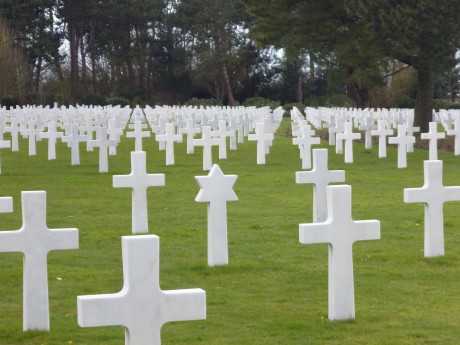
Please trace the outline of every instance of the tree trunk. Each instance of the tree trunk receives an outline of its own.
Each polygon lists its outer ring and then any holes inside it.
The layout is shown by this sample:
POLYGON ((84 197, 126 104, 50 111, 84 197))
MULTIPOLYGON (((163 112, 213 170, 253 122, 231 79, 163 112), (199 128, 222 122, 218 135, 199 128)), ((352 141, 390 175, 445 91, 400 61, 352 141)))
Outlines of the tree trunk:
POLYGON ((34 91, 37 95, 39 91, 40 82, 41 78, 42 62, 42 56, 40 55, 37 60, 36 69, 36 73, 34 83, 34 91))
POLYGON ((74 20, 70 20, 68 24, 68 35, 70 55, 70 88, 71 96, 75 98, 77 91, 77 85, 79 71, 78 68, 78 46, 76 24, 74 20))
POLYGON ((416 126, 420 126, 420 133, 425 133, 429 131, 429 124, 432 120, 433 107, 434 99, 434 78, 432 69, 428 65, 424 65, 417 69, 417 92, 416 97, 414 114, 415 118, 414 122, 416 126))
POLYGON ((225 63, 224 63, 222 67, 222 71, 224 80, 224 83, 228 99, 230 107, 231 106, 235 106, 236 104, 236 102, 233 95, 229 77, 228 74, 228 72, 225 63))
POLYGON ((349 99, 351 103, 352 107, 359 108, 361 109, 368 108, 370 104, 370 100, 369 89, 365 87, 362 87, 355 82, 351 82, 346 85, 346 92, 349 99))
POLYGON ((80 48, 81 63, 82 77, 82 85, 85 92, 87 91, 87 74, 86 53, 86 49, 84 43, 84 33, 82 27, 80 27, 79 30, 79 38, 80 44, 79 42, 80 48))
POLYGON ((93 94, 97 94, 96 73, 96 62, 95 39, 95 25, 94 20, 90 20, 89 27, 90 31, 89 32, 89 41, 88 46, 90 55, 91 65, 91 90, 93 94))
POLYGON ((314 54, 311 50, 309 53, 309 64, 310 74, 309 79, 313 82, 314 82, 315 76, 315 61, 314 54))

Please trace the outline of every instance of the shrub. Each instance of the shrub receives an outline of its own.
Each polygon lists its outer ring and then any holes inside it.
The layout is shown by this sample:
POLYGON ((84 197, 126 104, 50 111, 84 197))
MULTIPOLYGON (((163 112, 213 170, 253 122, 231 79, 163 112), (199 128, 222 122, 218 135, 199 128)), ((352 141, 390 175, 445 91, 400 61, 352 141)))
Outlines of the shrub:
POLYGON ((433 108, 437 111, 439 111, 441 109, 460 109, 460 103, 458 102, 451 102, 450 100, 444 99, 435 99, 434 101, 433 108))
POLYGON ((268 99, 261 97, 250 97, 252 98, 247 98, 243 103, 244 106, 249 107, 247 106, 263 107, 268 106, 272 109, 274 109, 280 106, 281 105, 279 101, 268 99))
POLYGON ((184 105, 189 106, 221 106, 221 105, 220 101, 214 98, 210 99, 204 98, 198 98, 194 97, 185 102, 184 105))
POLYGON ((80 103, 86 105, 104 106, 108 104, 107 103, 106 98, 100 95, 94 94, 88 94, 80 100, 80 103))
POLYGON ((408 96, 404 96, 397 99, 396 100, 394 106, 397 108, 407 108, 411 109, 415 107, 415 100, 412 98, 408 96))
POLYGON ((115 97, 112 97, 107 100, 107 104, 114 106, 116 106, 118 105, 122 107, 128 106, 130 105, 130 101, 126 98, 118 96, 113 96, 115 97))
POLYGON ((14 107, 18 105, 19 104, 16 98, 15 98, 11 96, 7 96, 3 98, 2 98, 0 102, 2 107, 3 106, 6 107, 7 111, 8 110, 12 107, 14 107))

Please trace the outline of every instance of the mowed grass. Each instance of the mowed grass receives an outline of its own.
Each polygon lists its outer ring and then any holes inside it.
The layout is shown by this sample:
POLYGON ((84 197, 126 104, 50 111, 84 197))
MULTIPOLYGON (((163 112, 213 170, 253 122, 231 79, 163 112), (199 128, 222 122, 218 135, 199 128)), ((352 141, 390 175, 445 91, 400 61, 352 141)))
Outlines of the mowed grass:
MULTIPOLYGON (((354 164, 344 164, 342 155, 336 155, 333 147, 329 149, 329 168, 346 170, 346 183, 352 186, 353 220, 377 219, 381 221, 381 240, 357 242, 354 246, 354 268, 356 319, 352 321, 328 322, 327 279, 328 248, 326 244, 301 245, 298 240, 298 224, 312 222, 312 186, 295 184, 295 172, 301 170, 299 152, 289 136, 289 119, 284 119, 264 166, 256 166, 256 143, 247 141, 228 153, 227 160, 218 160, 217 147, 212 157, 225 173, 239 175, 234 189, 240 201, 227 203, 228 217, 229 266, 211 268, 207 267, 207 205, 193 201, 200 188, 193 177, 207 175, 202 169, 202 149, 197 147, 195 155, 185 155, 185 143, 176 145, 176 166, 165 166, 165 153, 152 138, 144 140, 148 173, 165 173, 166 186, 148 188, 149 233, 160 236, 160 285, 163 290, 203 288, 207 295, 207 320, 169 323, 162 328, 162 344, 239 344, 459 344, 460 337, 460 202, 448 202, 444 208, 446 257, 427 259, 423 257, 423 205, 403 203, 403 188, 423 186, 423 160, 428 158, 428 150, 418 150, 408 155, 408 169, 397 169, 397 148, 388 147, 388 158, 378 159, 378 146, 366 151, 363 144, 354 144, 354 164)), ((88 153, 81 144, 81 166, 70 166, 70 148, 59 142, 56 161, 47 161, 47 140, 37 143, 37 156, 29 157, 27 140, 21 139, 19 152, 1 150, 0 196, 14 197, 14 214, 0 214, 0 230, 18 230, 21 226, 21 191, 42 190, 47 191, 47 223, 49 228, 79 228, 80 249, 51 252, 48 257, 49 292, 51 332, 22 332, 22 255, 18 253, 0 253, 0 344, 42 345, 106 345, 125 344, 123 327, 79 328, 77 321, 76 296, 118 292, 123 285, 121 247, 121 236, 131 236, 131 190, 112 187, 112 176, 128 174, 130 170, 130 153, 134 148, 134 140, 124 137, 118 148, 118 154, 109 158, 109 173, 98 174, 98 149, 88 153)), ((459 159, 451 152, 440 152, 439 156, 444 162, 444 185, 460 185, 459 159)))

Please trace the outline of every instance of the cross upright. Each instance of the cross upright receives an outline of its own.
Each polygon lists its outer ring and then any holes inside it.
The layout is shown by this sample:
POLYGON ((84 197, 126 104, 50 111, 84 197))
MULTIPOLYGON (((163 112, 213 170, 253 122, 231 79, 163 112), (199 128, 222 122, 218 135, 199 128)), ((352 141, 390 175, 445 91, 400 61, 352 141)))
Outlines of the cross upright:
POLYGON ((437 160, 438 154, 438 143, 437 145, 438 140, 446 138, 445 137, 445 133, 443 132, 438 132, 437 129, 437 123, 435 122, 430 122, 429 125, 429 132, 427 133, 422 133, 421 135, 421 139, 425 140, 429 140, 429 160, 437 160))
POLYGON ((165 133, 160 135, 156 135, 156 140, 160 143, 165 142, 166 158, 166 165, 175 165, 174 148, 174 143, 177 142, 182 143, 182 134, 176 134, 176 128, 174 123, 168 122, 165 127, 165 133))
MULTIPOLYGON (((112 118, 108 120, 108 126, 107 131, 110 140, 116 140, 118 144, 120 140, 120 138, 123 134, 123 128, 119 127, 116 122, 118 122, 116 118, 112 118)), ((116 155, 116 145, 112 146, 109 146, 109 155, 116 155)))
POLYGON ((112 294, 90 295, 77 297, 78 324, 82 327, 123 326, 125 330, 125 345, 161 345, 161 328, 165 323, 178 321, 201 320, 206 318, 206 292, 201 289, 161 290, 159 283, 159 237, 152 235, 142 236, 122 236, 123 275, 123 287, 120 292, 112 294))
POLYGON ((329 307, 328 318, 332 320, 354 319, 355 315, 353 268, 353 260, 352 247, 354 242, 362 240, 375 240, 380 239, 380 222, 376 220, 354 221, 351 217, 351 186, 345 185, 327 186, 328 219, 323 223, 299 224, 299 239, 302 244, 323 243, 329 243, 328 294, 328 303, 329 307))
POLYGON ((46 192, 42 191, 21 192, 22 206, 22 228, 16 231, 0 231, 0 252, 22 252, 24 256, 23 281, 23 330, 50 330, 49 319, 48 283, 47 264, 47 256, 49 251, 67 249, 78 249, 78 229, 49 229, 46 224, 46 192))
POLYGON ((227 137, 234 135, 234 131, 232 130, 227 130, 227 122, 228 121, 220 119, 218 123, 218 130, 214 132, 213 133, 217 140, 219 148, 219 159, 226 159, 227 157, 227 137))
POLYGON ((208 203, 208 266, 227 265, 228 263, 227 221, 227 215, 226 202, 238 200, 238 199, 232 188, 237 179, 237 175, 224 175, 218 164, 214 164, 208 176, 196 176, 195 178, 200 186, 200 190, 194 201, 208 203))
POLYGON ((358 129, 364 131, 365 141, 365 149, 372 149, 372 131, 376 129, 372 115, 363 115, 363 120, 358 129))
POLYGON ((92 148, 97 147, 99 148, 99 172, 102 173, 108 172, 108 151, 109 147, 113 147, 117 145, 118 141, 113 139, 109 139, 107 133, 107 127, 98 127, 97 136, 97 140, 88 140, 88 147, 92 148))
POLYGON ((315 131, 311 130, 310 126, 305 124, 300 127, 300 133, 299 137, 293 139, 293 144, 299 146, 302 163, 302 169, 311 169, 311 145, 319 145, 321 139, 318 137, 314 137, 315 131))
MULTIPOLYGON (((420 127, 414 127, 413 124, 413 119, 408 118, 405 120, 406 128, 406 132, 408 137, 414 137, 414 133, 416 133, 420 131, 420 127)), ((407 144, 407 152, 412 152, 414 151, 414 147, 415 139, 412 143, 412 141, 409 141, 407 144)))
POLYGON ((447 130, 447 135, 456 137, 455 138, 454 141, 454 154, 458 156, 459 154, 460 156, 460 117, 458 117, 457 119, 456 117, 454 124, 454 128, 452 129, 447 130))
POLYGON ((142 151, 143 147, 142 143, 142 139, 146 137, 150 137, 150 132, 148 131, 143 131, 142 124, 142 122, 136 120, 134 124, 134 131, 130 131, 126 133, 126 137, 129 138, 134 138, 135 140, 135 151, 142 151))
POLYGON ((388 123, 385 119, 381 119, 379 120, 378 121, 378 128, 371 131, 371 135, 374 136, 378 136, 379 154, 379 158, 383 158, 386 157, 386 151, 387 153, 386 146, 386 137, 390 135, 393 135, 393 130, 388 128, 388 123))
POLYGON ((147 187, 164 186, 165 184, 165 174, 146 174, 146 151, 133 151, 131 154, 131 173, 128 175, 117 175, 113 176, 113 188, 132 188, 132 234, 144 233, 148 233, 148 222, 147 199, 147 187))
POLYGON ((56 143, 57 139, 62 139, 63 135, 63 133, 57 131, 56 124, 53 120, 48 123, 48 131, 46 132, 42 132, 39 134, 40 138, 44 139, 42 138, 48 139, 48 160, 52 160, 56 159, 56 143))
POLYGON ((345 170, 328 170, 328 149, 315 149, 313 152, 313 169, 310 171, 306 171, 296 172, 296 184, 313 184, 313 222, 316 223, 326 221, 328 213, 327 210, 327 187, 330 183, 345 182, 345 170))
POLYGON ((257 141, 257 165, 264 165, 265 163, 266 147, 268 146, 268 142, 274 140, 274 134, 265 131, 265 123, 257 123, 256 132, 255 134, 248 134, 248 141, 257 141))
POLYGON ((37 138, 41 130, 37 129, 36 121, 32 119, 29 119, 27 125, 27 129, 21 130, 21 134, 25 137, 29 139, 28 141, 29 145, 29 156, 35 156, 36 154, 36 144, 37 138))
POLYGON ((193 139, 193 146, 203 146, 203 170, 206 171, 210 170, 212 167, 212 146, 218 145, 216 138, 213 138, 211 132, 211 126, 204 126, 202 129, 202 139, 193 139))
POLYGON ((407 127, 404 125, 398 125, 398 135, 395 137, 389 137, 389 144, 394 144, 398 145, 398 168, 407 168, 407 145, 410 143, 415 143, 415 137, 407 135, 407 130, 406 132, 407 127))
POLYGON ((404 188, 404 202, 409 203, 414 203, 421 202, 425 204, 424 219, 424 257, 444 256, 444 233, 443 210, 443 204, 448 201, 460 201, 460 186, 448 187, 443 186, 442 178, 443 174, 443 162, 439 160, 424 161, 424 185, 420 188, 404 188))
POLYGON ((11 146, 12 152, 16 152, 19 151, 19 146, 18 135, 20 131, 19 122, 17 118, 16 117, 12 117, 10 121, 10 123, 9 127, 5 127, 5 131, 11 133, 11 146))
POLYGON ((84 142, 88 140, 88 136, 86 135, 80 135, 79 132, 78 124, 72 124, 70 127, 70 131, 69 135, 65 136, 62 137, 62 142, 67 142, 71 149, 71 165, 80 165, 80 155, 79 146, 80 142, 84 142))
POLYGON ((193 154, 194 152, 194 148, 193 141, 195 134, 197 134, 201 132, 200 128, 199 127, 195 127, 195 122, 193 118, 188 118, 186 122, 186 126, 182 128, 178 129, 181 134, 186 134, 186 141, 187 147, 186 145, 187 154, 193 154))
MULTIPOLYGON (((353 125, 351 121, 345 123, 344 132, 342 133, 337 133, 337 138, 335 139, 339 142, 344 141, 345 141, 345 149, 344 162, 347 163, 353 163, 353 140, 359 140, 361 137, 361 133, 354 133, 353 130, 353 125)), ((339 145, 338 143, 336 144, 339 145)))

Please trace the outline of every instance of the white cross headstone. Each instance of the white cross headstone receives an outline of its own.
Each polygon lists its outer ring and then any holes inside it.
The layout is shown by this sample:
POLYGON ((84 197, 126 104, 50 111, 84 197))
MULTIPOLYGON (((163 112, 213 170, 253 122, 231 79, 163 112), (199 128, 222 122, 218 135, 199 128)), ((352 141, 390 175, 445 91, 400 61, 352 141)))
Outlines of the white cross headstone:
POLYGON ((454 141, 454 153, 456 156, 460 155, 460 117, 458 117, 457 119, 456 117, 454 124, 454 128, 452 129, 447 130, 447 135, 456 137, 455 138, 454 141))
POLYGON ((97 136, 97 140, 89 140, 87 147, 92 149, 95 147, 99 147, 99 172, 102 173, 108 172, 109 168, 108 167, 108 151, 109 147, 113 147, 118 144, 118 140, 109 139, 107 133, 107 128, 103 127, 98 127, 97 136))
POLYGON ((56 140, 63 137, 63 133, 57 131, 56 127, 56 123, 54 121, 50 121, 48 124, 48 131, 39 133, 40 138, 44 139, 42 138, 48 139, 48 160, 52 160, 56 159, 56 140))
MULTIPOLYGON (((110 140, 116 140, 118 144, 120 140, 120 138, 123 134, 123 128, 118 127, 117 124, 117 120, 114 118, 108 120, 108 126, 107 131, 110 140)), ((109 155, 116 155, 116 150, 117 146, 115 145, 109 147, 109 155)))
POLYGON ((437 160, 438 152, 438 143, 437 145, 438 140, 446 138, 445 137, 445 133, 443 132, 438 132, 437 129, 437 123, 435 122, 430 122, 429 125, 429 132, 427 133, 422 133, 421 135, 421 139, 425 140, 429 140, 429 160, 437 160))
POLYGON ((248 141, 257 141, 257 165, 265 165, 266 148, 268 147, 268 143, 274 139, 274 133, 267 133, 265 130, 265 123, 257 123, 256 132, 255 134, 248 134, 248 141))
POLYGON ((386 151, 387 153, 386 146, 386 137, 390 135, 393 135, 393 130, 388 128, 388 124, 386 120, 380 119, 382 120, 378 120, 378 128, 374 130, 371 131, 371 135, 374 136, 378 136, 379 150, 379 158, 383 158, 386 157, 386 151))
POLYGON ((46 192, 42 191, 21 192, 22 206, 22 228, 16 231, 0 231, 0 252, 22 252, 24 256, 23 281, 23 330, 50 330, 49 317, 48 284, 47 263, 47 256, 49 251, 67 249, 78 249, 78 229, 49 229, 46 224, 46 192))
POLYGON ((443 174, 443 162, 438 160, 428 161, 424 161, 424 185, 420 188, 404 188, 404 202, 411 203, 423 202, 425 204, 424 219, 424 257, 444 256, 444 234, 443 211, 443 204, 447 201, 460 201, 460 186, 448 187, 443 186, 442 178, 443 174))
POLYGON ((178 321, 199 320, 206 319, 206 292, 201 289, 168 290, 164 291, 160 289, 159 280, 159 237, 152 235, 142 236, 122 236, 123 275, 123 287, 121 291, 113 294, 91 295, 77 297, 78 324, 83 327, 121 326, 125 327, 125 345, 161 345, 160 329, 165 323, 178 321))
POLYGON ((347 163, 353 163, 353 140, 359 140, 361 137, 361 133, 354 133, 353 130, 353 126, 352 122, 347 122, 345 123, 344 132, 342 133, 337 133, 336 140, 337 140, 337 144, 338 146, 340 142, 345 141, 345 147, 344 162, 347 163))
POLYGON ((237 179, 237 175, 224 175, 219 166, 214 164, 208 176, 197 176, 195 177, 201 189, 196 197, 195 201, 208 203, 208 266, 228 265, 227 222, 227 217, 226 202, 239 200, 233 190, 233 186, 237 179))
POLYGON ((182 134, 186 134, 186 141, 187 147, 186 145, 187 154, 192 154, 194 153, 194 149, 193 140, 196 133, 197 135, 201 131, 199 127, 195 127, 195 122, 192 118, 188 118, 186 124, 186 128, 182 128, 178 131, 182 134))
POLYGON ((38 130, 36 125, 36 121, 31 119, 32 120, 29 120, 27 125, 27 129, 22 130, 21 132, 24 137, 28 138, 29 146, 29 156, 35 156, 36 154, 36 143, 40 130, 38 130))
POLYGON ((143 150, 142 139, 146 137, 150 137, 150 132, 148 131, 143 131, 142 122, 140 121, 135 121, 134 126, 134 131, 130 131, 126 133, 126 137, 129 138, 134 138, 135 140, 135 151, 141 151, 143 150))
POLYGON ((304 244, 321 243, 329 243, 328 303, 329 307, 328 318, 332 320, 355 319, 354 289, 353 268, 353 260, 352 247, 354 242, 362 240, 375 240, 380 239, 380 222, 376 220, 354 221, 351 217, 351 186, 345 185, 327 186, 328 218, 324 223, 299 224, 299 241, 304 244))
POLYGON ((203 146, 203 170, 206 171, 210 170, 212 167, 212 147, 218 144, 215 138, 212 137, 211 130, 211 126, 204 126, 202 129, 202 139, 193 139, 193 146, 203 146))
POLYGON ((293 138, 293 144, 299 146, 301 154, 302 169, 311 169, 311 145, 319 145, 321 139, 318 137, 314 137, 315 131, 310 129, 310 125, 303 125, 300 129, 300 136, 296 138, 293 138))
POLYGON ((71 149, 71 165, 80 165, 80 150, 79 152, 80 146, 80 142, 84 142, 88 139, 87 135, 80 135, 79 133, 79 129, 77 124, 72 124, 70 127, 70 131, 69 135, 65 136, 62 137, 62 142, 67 142, 71 149))
POLYGON ((11 134, 11 146, 12 152, 16 152, 19 151, 19 140, 18 142, 19 137, 18 135, 20 131, 19 122, 17 118, 13 117, 10 122, 10 126, 5 128, 5 132, 10 132, 11 134))
POLYGON ((364 131, 365 143, 365 149, 372 149, 372 131, 375 129, 374 120, 371 116, 364 116, 363 121, 359 127, 359 131, 360 130, 364 131))
POLYGON ((219 148, 219 159, 226 159, 227 157, 227 137, 229 137, 233 134, 234 136, 234 131, 228 131, 227 128, 227 121, 225 120, 219 120, 218 126, 219 126, 217 131, 213 132, 213 133, 217 140, 219 148))
POLYGON ((328 213, 327 210, 327 187, 330 183, 345 182, 345 170, 328 170, 328 149, 315 149, 313 152, 313 169, 310 171, 306 171, 296 172, 296 184, 313 184, 313 222, 316 223, 326 221, 328 213))
POLYGON ((146 174, 146 152, 142 151, 131 152, 131 173, 128 175, 117 175, 113 176, 113 188, 132 188, 132 234, 144 233, 148 233, 147 191, 147 188, 157 186, 165 186, 165 174, 146 174))
POLYGON ((407 145, 410 143, 415 143, 415 137, 407 135, 407 130, 406 132, 407 127, 404 125, 398 125, 398 135, 395 137, 389 137, 389 144, 394 144, 398 145, 398 165, 397 163, 398 168, 407 168, 407 145))
POLYGON ((156 135, 156 139, 159 143, 163 142, 165 143, 166 157, 166 165, 175 165, 174 148, 174 142, 182 142, 182 134, 176 134, 175 124, 171 123, 167 123, 165 127, 165 133, 160 135, 156 135))

